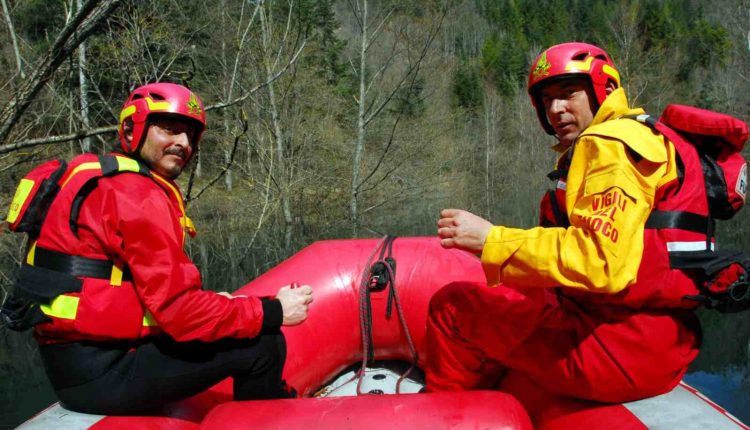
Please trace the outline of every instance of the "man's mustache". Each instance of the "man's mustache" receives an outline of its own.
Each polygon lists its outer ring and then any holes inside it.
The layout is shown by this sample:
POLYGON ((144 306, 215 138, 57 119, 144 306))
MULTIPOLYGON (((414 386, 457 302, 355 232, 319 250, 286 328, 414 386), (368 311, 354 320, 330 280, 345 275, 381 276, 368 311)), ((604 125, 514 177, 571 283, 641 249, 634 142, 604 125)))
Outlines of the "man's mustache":
POLYGON ((183 149, 179 147, 173 147, 175 146, 165 149, 164 153, 168 155, 173 155, 178 156, 183 159, 187 159, 187 152, 183 149))

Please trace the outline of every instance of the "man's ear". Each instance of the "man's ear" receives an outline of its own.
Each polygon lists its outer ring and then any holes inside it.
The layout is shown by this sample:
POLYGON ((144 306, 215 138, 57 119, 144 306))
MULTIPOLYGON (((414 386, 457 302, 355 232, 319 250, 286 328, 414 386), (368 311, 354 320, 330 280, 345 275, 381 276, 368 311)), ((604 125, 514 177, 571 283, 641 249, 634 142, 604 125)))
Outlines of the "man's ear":
POLYGON ((122 128, 123 126, 123 133, 124 137, 128 143, 131 143, 133 138, 133 123, 132 119, 128 118, 123 122, 122 128))
POLYGON ((605 91, 607 95, 610 95, 616 88, 617 90, 617 86, 612 80, 608 81, 605 87, 605 91))

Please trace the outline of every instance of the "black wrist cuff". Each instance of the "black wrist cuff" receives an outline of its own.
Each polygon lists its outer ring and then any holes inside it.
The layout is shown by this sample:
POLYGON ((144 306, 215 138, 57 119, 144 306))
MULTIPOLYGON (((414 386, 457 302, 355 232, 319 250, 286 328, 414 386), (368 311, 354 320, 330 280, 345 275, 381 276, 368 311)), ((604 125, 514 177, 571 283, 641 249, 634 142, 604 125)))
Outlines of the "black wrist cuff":
POLYGON ((282 325, 283 319, 283 310, 280 301, 276 299, 262 299, 263 317, 262 326, 262 330, 277 329, 282 325))

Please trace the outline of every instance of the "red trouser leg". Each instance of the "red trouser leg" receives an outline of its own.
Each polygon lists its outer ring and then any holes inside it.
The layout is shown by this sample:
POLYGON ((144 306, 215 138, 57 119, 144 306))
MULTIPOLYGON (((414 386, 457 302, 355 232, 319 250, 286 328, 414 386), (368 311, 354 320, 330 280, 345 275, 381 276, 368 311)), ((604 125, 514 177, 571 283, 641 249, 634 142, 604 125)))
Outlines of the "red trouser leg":
POLYGON ((440 290, 431 300, 426 335, 426 356, 427 388, 432 391, 486 388, 494 386, 503 368, 499 363, 506 354, 531 334, 535 325, 534 320, 539 319, 544 312, 544 290, 539 289, 526 291, 536 297, 532 300, 519 291, 502 287, 489 289, 485 284, 470 283, 452 283, 440 290))
POLYGON ((565 299, 560 303, 551 291, 545 289, 489 288, 481 284, 458 283, 449 285, 435 295, 431 301, 427 329, 426 377, 428 390, 453 390, 479 388, 493 383, 490 364, 496 363, 522 372, 544 387, 555 392, 593 400, 618 402, 650 396, 667 391, 677 384, 697 352, 693 313, 680 311, 658 312, 642 312, 612 308, 583 309, 565 299))

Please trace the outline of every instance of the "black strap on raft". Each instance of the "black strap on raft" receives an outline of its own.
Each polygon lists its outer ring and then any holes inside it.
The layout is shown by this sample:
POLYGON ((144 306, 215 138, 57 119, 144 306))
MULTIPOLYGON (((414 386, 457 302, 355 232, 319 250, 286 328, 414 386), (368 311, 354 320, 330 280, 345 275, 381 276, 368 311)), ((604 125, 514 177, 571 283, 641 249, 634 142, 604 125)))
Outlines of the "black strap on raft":
POLYGON ((372 315, 371 292, 383 291, 387 286, 389 290, 386 312, 386 319, 390 319, 392 308, 392 302, 394 294, 394 289, 396 262, 392 255, 392 249, 396 236, 386 235, 379 247, 380 251, 377 261, 370 265, 369 285, 365 293, 365 312, 363 316, 365 317, 365 329, 367 330, 366 343, 365 347, 368 360, 370 361, 374 360, 374 348, 372 342, 372 315))
POLYGON ((378 260, 372 265, 370 273, 370 291, 381 291, 388 286, 389 293, 386 310, 386 319, 390 319, 392 311, 392 306, 395 294, 395 287, 396 261, 392 255, 393 243, 397 237, 393 236, 386 236, 384 244, 381 248, 378 260))
POLYGON ((396 393, 400 392, 400 384, 414 369, 418 360, 416 348, 411 337, 396 289, 396 278, 395 273, 396 263, 392 250, 396 236, 385 236, 378 244, 369 257, 361 278, 360 287, 360 324, 363 346, 363 360, 358 374, 357 395, 361 394, 361 383, 366 371, 368 361, 374 361, 374 351, 372 329, 372 309, 370 295, 373 292, 381 291, 388 287, 389 293, 386 311, 386 318, 390 319, 392 309, 391 305, 394 304, 413 359, 411 366, 398 380, 396 386, 396 393), (380 251, 378 260, 373 263, 373 258, 380 251))

